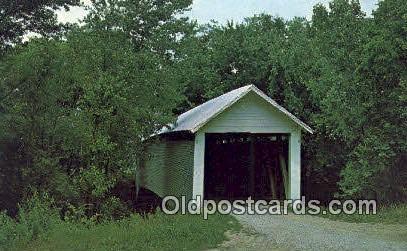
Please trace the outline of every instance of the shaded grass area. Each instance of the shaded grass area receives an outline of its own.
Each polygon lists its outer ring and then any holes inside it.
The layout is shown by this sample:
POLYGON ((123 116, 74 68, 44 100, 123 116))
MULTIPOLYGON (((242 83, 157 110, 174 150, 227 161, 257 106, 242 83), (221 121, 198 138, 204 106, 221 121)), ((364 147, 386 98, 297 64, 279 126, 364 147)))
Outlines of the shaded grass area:
POLYGON ((336 215, 329 213, 327 209, 327 214, 319 214, 318 216, 331 219, 332 220, 355 223, 371 223, 394 224, 398 224, 407 225, 407 204, 399 204, 397 205, 382 206, 377 208, 377 214, 373 215, 374 214, 355 214, 349 215, 342 213, 336 215))
POLYGON ((232 216, 216 215, 209 216, 208 220, 204 220, 201 215, 165 215, 161 212, 146 218, 136 215, 117 221, 109 221, 98 224, 88 224, 59 221, 49 226, 47 231, 40 234, 34 239, 27 241, 15 241, 13 245, 0 246, 0 250, 62 250, 60 251, 69 250, 82 251, 93 250, 201 250, 215 247, 226 239, 224 233, 228 230, 237 230, 241 227, 232 216))
POLYGON ((231 217, 216 215, 212 216, 207 220, 203 220, 201 216, 187 215, 178 215, 170 216, 159 213, 144 219, 137 215, 131 217, 117 222, 110 222, 90 227, 66 224, 61 224, 51 232, 43 239, 30 244, 25 250, 200 250, 213 247, 225 240, 224 232, 229 229, 238 228, 237 222, 231 217))

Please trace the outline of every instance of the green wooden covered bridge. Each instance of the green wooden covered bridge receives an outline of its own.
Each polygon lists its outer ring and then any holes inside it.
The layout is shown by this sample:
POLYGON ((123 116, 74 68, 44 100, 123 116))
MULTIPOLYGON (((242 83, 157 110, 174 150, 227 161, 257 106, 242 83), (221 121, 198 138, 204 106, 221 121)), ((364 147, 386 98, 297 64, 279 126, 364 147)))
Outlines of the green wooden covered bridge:
POLYGON ((215 98, 180 115, 174 124, 163 129, 145 142, 145 157, 137 171, 137 181, 139 186, 149 190, 161 197, 170 195, 194 198, 198 195, 206 199, 241 199, 249 197, 267 199, 300 199, 301 171, 301 132, 313 133, 312 129, 253 85, 249 85, 234 90, 215 98))

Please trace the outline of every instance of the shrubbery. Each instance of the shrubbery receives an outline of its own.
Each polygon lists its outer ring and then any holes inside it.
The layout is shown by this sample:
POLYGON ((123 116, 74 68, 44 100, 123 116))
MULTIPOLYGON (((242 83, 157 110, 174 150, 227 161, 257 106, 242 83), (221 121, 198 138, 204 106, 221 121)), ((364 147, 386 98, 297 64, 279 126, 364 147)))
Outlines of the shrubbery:
POLYGON ((61 222, 57 209, 52 208, 52 201, 49 197, 36 194, 34 194, 31 198, 21 205, 19 207, 19 211, 17 217, 14 219, 9 216, 4 212, 0 212, 0 247, 4 247, 6 249, 13 247, 17 247, 25 245, 29 242, 41 237, 41 236, 61 222))
MULTIPOLYGON (((179 16, 191 4, 192 0, 136 1, 111 0, 108 5, 96 0, 82 27, 73 27, 57 37, 52 32, 40 38, 21 43, 23 31, 11 35, 13 39, 0 40, 0 123, 0 210, 6 209, 20 223, 16 225, 2 213, 2 222, 10 229, 3 236, 16 236, 16 240, 29 239, 38 235, 51 224, 55 213, 45 209, 35 197, 18 211, 18 206, 35 190, 48 193, 57 208, 61 208, 61 218, 71 222, 90 223, 122 218, 130 214, 134 203, 134 195, 122 194, 123 191, 135 191, 135 187, 118 185, 125 180, 133 180, 138 161, 143 155, 143 140, 166 124, 171 123, 176 115, 218 95, 247 84, 254 84, 315 129, 315 135, 304 135, 302 147, 303 192, 310 199, 330 200, 334 197, 373 198, 383 203, 407 202, 407 150, 406 109, 407 97, 406 50, 404 21, 407 9, 407 0, 381 0, 371 17, 366 17, 357 1, 333 0, 327 6, 315 5, 311 21, 300 17, 285 21, 266 14, 248 18, 243 23, 226 25, 212 24, 202 27, 179 16), (41 218, 44 212, 51 215, 49 221, 41 218), (19 232, 27 232, 25 238, 19 232), (9 40, 16 44, 5 44, 9 40)), ((0 16, 8 11, 13 5, 0 5, 0 16)), ((12 29, 16 24, 0 22, 0 28, 12 29)), ((22 1, 22 5, 32 5, 31 1, 22 1)), ((60 0, 56 5, 73 1, 60 0)), ((56 20, 50 15, 45 20, 56 20)))
POLYGON ((117 198, 111 197, 103 207, 102 214, 96 214, 88 218, 79 209, 71 208, 65 212, 65 221, 60 216, 57 209, 53 208, 52 201, 46 196, 35 195, 21 206, 17 217, 13 219, 4 212, 0 213, 0 250, 122 250, 194 250, 212 247, 223 241, 225 237, 223 233, 227 230, 240 228, 236 221, 230 216, 213 215, 206 221, 199 215, 179 215, 167 216, 160 212, 144 217, 124 211, 122 203, 117 198), (124 214, 130 216, 124 218, 124 214))

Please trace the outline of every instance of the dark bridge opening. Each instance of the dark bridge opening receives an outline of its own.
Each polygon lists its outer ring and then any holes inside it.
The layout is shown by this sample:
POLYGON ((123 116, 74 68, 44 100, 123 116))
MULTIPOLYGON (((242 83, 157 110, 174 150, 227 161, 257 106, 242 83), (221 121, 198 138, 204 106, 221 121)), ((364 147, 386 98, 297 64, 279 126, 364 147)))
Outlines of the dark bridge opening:
POLYGON ((288 185, 288 171, 287 167, 288 159, 288 135, 282 134, 261 134, 239 133, 212 133, 206 134, 205 145, 205 156, 204 195, 205 199, 212 199, 216 200, 225 199, 231 200, 242 199, 246 199, 250 196, 255 199, 284 199, 288 185))

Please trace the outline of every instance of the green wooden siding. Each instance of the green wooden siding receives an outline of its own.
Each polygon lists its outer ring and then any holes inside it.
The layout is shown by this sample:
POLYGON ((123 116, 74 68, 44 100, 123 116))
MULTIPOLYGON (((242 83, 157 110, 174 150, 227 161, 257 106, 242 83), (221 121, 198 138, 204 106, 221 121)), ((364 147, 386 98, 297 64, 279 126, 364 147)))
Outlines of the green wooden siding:
POLYGON ((210 121, 203 127, 199 130, 202 132, 209 133, 213 132, 216 133, 240 132, 263 133, 289 133, 298 130, 298 125, 276 108, 272 106, 266 101, 255 93, 249 93, 210 121))
POLYGON ((192 198, 193 171, 194 141, 182 139, 183 140, 167 139, 165 138, 148 143, 145 148, 145 157, 138 173, 138 179, 140 186, 150 190, 162 197, 170 195, 177 196, 177 197, 184 196, 188 199, 192 198))

